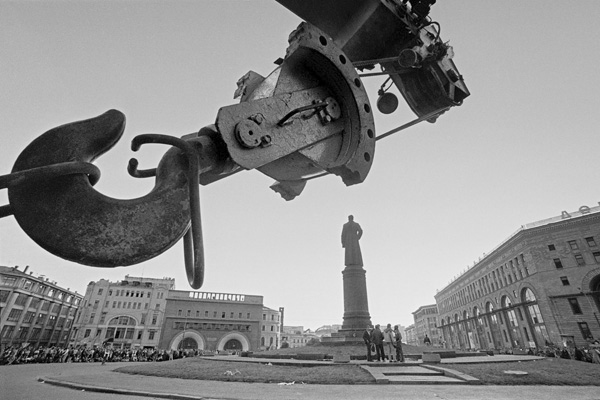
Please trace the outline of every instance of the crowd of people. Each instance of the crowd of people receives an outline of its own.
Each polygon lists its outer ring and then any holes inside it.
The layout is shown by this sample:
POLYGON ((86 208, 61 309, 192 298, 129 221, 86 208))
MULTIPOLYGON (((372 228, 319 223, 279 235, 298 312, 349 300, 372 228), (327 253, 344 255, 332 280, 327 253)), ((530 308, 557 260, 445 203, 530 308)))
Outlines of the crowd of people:
POLYGON ((529 354, 553 358, 574 359, 572 360, 594 363, 600 364, 600 344, 597 340, 588 348, 580 348, 576 346, 570 347, 560 347, 552 345, 547 345, 546 348, 535 353, 531 350, 529 354))
POLYGON ((115 348, 111 345, 89 347, 85 346, 81 346, 57 347, 58 346, 32 348, 32 346, 20 347, 12 346, 5 349, 0 356, 0 365, 7 365, 34 363, 55 363, 78 362, 101 362, 138 361, 142 362, 147 361, 165 361, 180 358, 198 355, 198 350, 162 350, 142 348, 138 349, 121 349, 115 348))
POLYGON ((402 340, 402 336, 397 325, 392 329, 391 324, 387 324, 387 326, 382 332, 379 324, 374 327, 368 325, 363 335, 363 339, 367 349, 367 361, 385 362, 387 360, 390 362, 404 362, 404 357, 401 340, 402 340), (374 360, 374 356, 376 356, 376 360, 374 360), (387 349, 387 357, 386 354, 386 347, 387 349))

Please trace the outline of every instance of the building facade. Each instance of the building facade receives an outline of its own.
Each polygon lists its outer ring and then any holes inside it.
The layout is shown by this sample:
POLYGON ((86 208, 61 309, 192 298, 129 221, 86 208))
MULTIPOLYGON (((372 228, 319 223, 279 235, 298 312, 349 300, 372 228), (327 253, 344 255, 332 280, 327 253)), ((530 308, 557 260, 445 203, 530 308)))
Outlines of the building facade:
POLYGON ((309 329, 304 330, 303 326, 284 326, 282 335, 281 339, 282 343, 287 343, 289 348, 295 348, 302 347, 306 346, 309 342, 318 342, 319 338, 316 334, 309 329))
POLYGON ((22 346, 26 344, 35 347, 42 346, 46 347, 53 346, 64 347, 68 344, 76 314, 82 300, 82 296, 61 287, 44 276, 34 277, 32 273, 27 274, 27 266, 23 272, 16 267, 0 266, 0 334, 2 351, 9 346, 22 346))
POLYGON ((570 213, 564 212, 561 216, 525 225, 477 263, 435 295, 440 315, 440 326, 448 347, 466 349, 494 349, 498 350, 540 348, 550 344, 584 346, 594 339, 600 339, 600 206, 591 208, 584 206, 577 212, 570 213))
POLYGON ((272 349, 276 349, 280 347, 281 339, 281 334, 280 311, 271 309, 267 307, 263 307, 263 313, 261 325, 261 337, 260 348, 265 350, 272 349))
POLYGON ((256 351, 267 347, 271 342, 275 347, 280 344, 279 328, 280 312, 264 307, 262 296, 222 293, 171 290, 168 294, 164 322, 159 347, 165 349, 203 350, 216 351, 256 351))
POLYGON ((424 344, 425 334, 429 337, 430 341, 433 346, 441 346, 442 342, 441 333, 438 329, 438 311, 436 303, 431 305, 422 306, 413 312, 415 335, 416 343, 424 344))
POLYGON ((74 345, 98 346, 107 341, 113 342, 113 347, 122 349, 135 348, 158 348, 165 313, 167 296, 170 290, 174 288, 175 282, 172 278, 160 279, 126 276, 122 281, 112 282, 103 279, 88 284, 82 305, 77 316, 71 342, 74 345))
POLYGON ((405 328, 405 335, 404 337, 406 344, 414 346, 418 346, 419 344, 418 338, 416 333, 416 329, 414 324, 412 324, 405 328))

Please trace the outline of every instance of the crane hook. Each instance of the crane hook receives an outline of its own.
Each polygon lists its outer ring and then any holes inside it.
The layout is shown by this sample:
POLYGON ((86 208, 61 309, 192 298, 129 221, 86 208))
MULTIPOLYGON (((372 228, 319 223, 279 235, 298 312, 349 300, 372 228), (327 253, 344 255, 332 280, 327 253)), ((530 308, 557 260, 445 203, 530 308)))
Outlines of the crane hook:
MULTIPOLYGON (((172 137, 168 140, 157 138, 165 135, 142 135, 134 139, 133 147, 150 142, 177 145, 188 150, 173 147, 166 152, 156 169, 156 181, 151 193, 139 198, 124 200, 108 197, 96 191, 85 172, 28 181, 23 181, 8 187, 10 210, 23 230, 39 245, 53 254, 71 261, 97 267, 114 267, 136 264, 157 256, 175 244, 190 228, 191 209, 200 205, 190 204, 190 186, 198 187, 198 152, 204 152, 200 161, 208 171, 217 164, 215 153, 210 147, 211 138, 197 134, 187 140, 172 137), (189 167, 194 164, 196 173, 189 174, 189 167)), ((121 137, 125 126, 125 116, 117 110, 110 110, 97 117, 63 125, 48 131, 33 141, 19 156, 12 170, 12 174, 41 167, 69 162, 90 163, 114 146, 121 137)), ((203 278, 203 252, 200 225, 184 242, 186 250, 186 269, 191 286, 199 289, 203 278), (194 246, 194 259, 190 262, 191 246, 194 246)))

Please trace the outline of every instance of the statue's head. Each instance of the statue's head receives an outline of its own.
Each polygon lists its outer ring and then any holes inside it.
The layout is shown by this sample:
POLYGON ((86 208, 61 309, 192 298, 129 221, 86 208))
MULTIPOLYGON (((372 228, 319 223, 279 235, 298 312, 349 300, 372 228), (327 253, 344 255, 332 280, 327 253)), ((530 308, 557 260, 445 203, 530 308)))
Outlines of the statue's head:
POLYGON ((349 215, 348 218, 349 221, 353 221, 354 218, 353 215, 349 215))

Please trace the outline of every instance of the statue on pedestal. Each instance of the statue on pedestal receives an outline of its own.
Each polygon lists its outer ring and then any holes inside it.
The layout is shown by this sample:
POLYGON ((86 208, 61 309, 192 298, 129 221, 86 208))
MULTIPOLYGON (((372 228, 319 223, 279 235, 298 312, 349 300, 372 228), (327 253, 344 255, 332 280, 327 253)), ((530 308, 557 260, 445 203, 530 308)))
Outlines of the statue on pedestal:
POLYGON ((348 222, 344 224, 341 237, 342 247, 345 248, 345 266, 363 266, 363 262, 359 242, 360 238, 362 237, 363 231, 358 223, 354 222, 354 217, 351 215, 348 216, 348 222))

